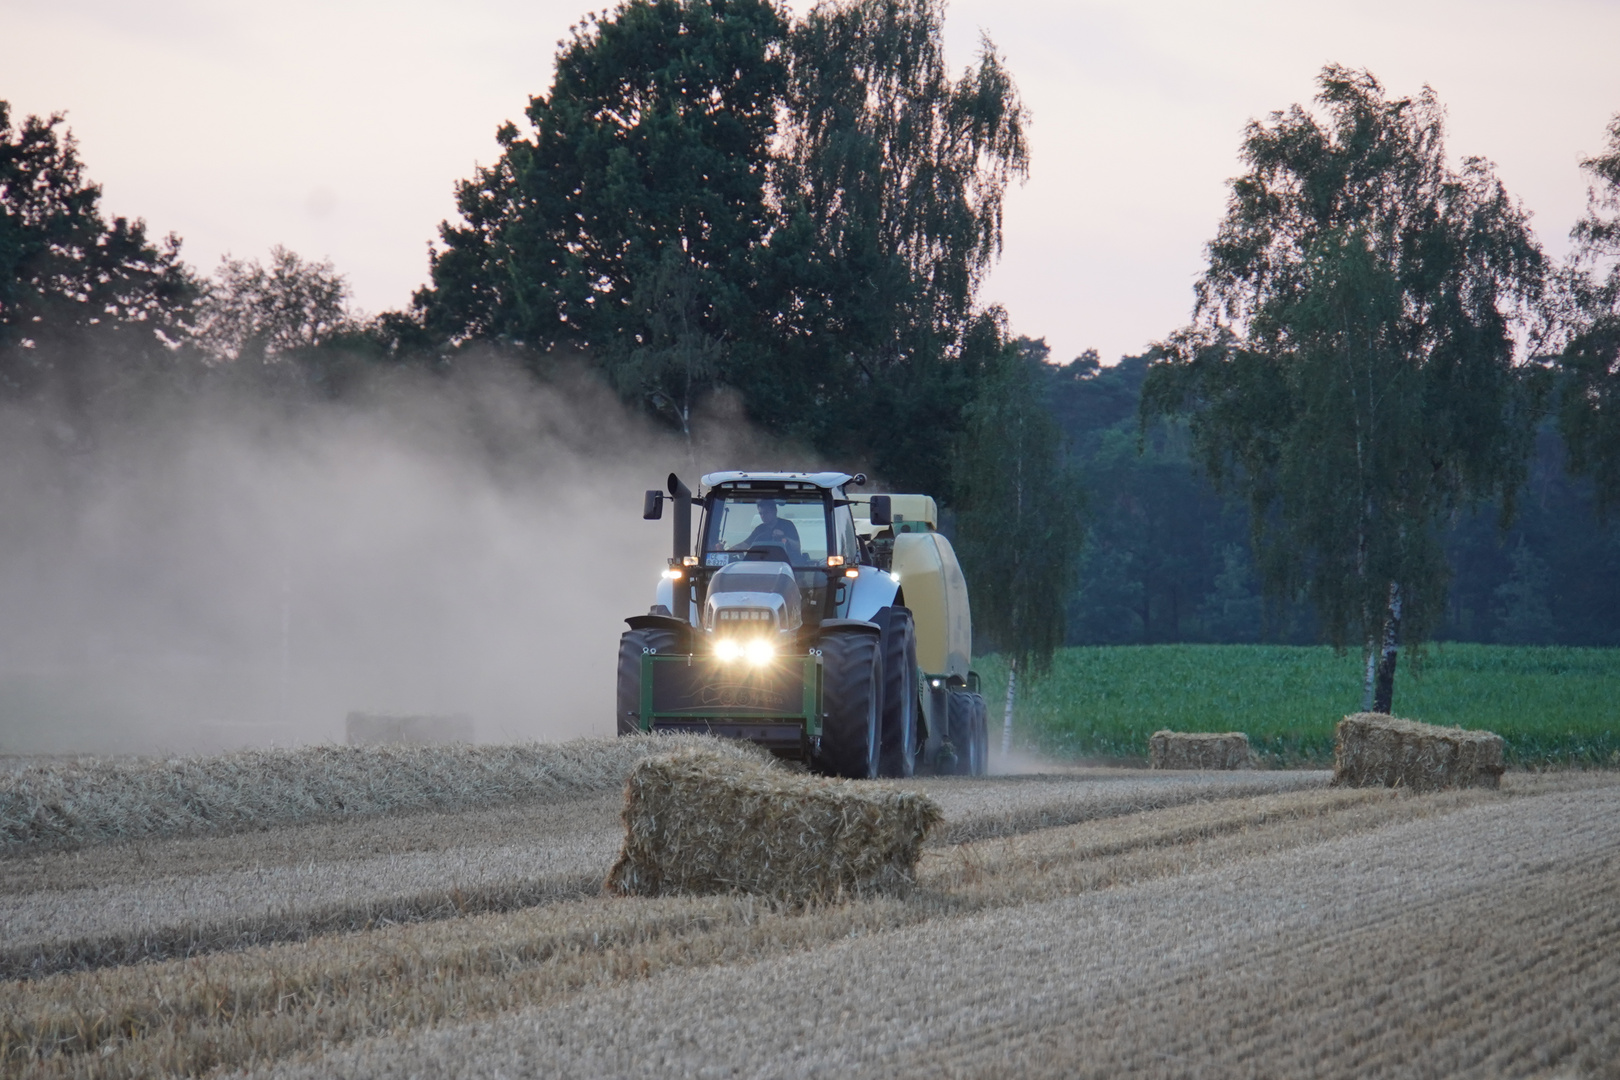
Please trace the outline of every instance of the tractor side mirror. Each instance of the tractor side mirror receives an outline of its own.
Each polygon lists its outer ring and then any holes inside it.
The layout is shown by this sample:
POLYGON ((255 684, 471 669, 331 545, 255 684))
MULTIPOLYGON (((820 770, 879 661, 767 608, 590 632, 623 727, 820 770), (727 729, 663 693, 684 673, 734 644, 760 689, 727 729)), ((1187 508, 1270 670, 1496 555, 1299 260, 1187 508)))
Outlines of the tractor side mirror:
POLYGON ((869 511, 869 521, 874 527, 888 526, 892 524, 891 501, 889 495, 873 495, 870 500, 869 511))
POLYGON ((660 520, 662 516, 664 493, 655 489, 646 491, 644 498, 643 515, 644 520, 660 520))

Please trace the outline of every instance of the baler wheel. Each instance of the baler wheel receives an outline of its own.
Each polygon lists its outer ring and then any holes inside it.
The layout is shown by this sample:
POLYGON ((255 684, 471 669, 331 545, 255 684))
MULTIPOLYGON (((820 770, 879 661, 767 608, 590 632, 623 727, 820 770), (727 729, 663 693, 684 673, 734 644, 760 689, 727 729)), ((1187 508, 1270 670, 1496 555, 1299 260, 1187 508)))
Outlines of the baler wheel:
POLYGON ((975 743, 974 768, 973 775, 983 776, 988 774, 989 739, 988 732, 988 707, 981 694, 971 694, 975 719, 975 743))
POLYGON ((955 762, 951 772, 957 775, 975 776, 983 774, 983 762, 980 714, 973 703, 978 696, 963 689, 951 689, 947 695, 947 736, 955 753, 955 762))
POLYGON ((879 775, 890 778, 907 778, 914 774, 918 745, 918 675, 913 614, 905 607, 891 606, 881 609, 872 620, 881 627, 882 669, 883 688, 880 727, 881 745, 879 775))

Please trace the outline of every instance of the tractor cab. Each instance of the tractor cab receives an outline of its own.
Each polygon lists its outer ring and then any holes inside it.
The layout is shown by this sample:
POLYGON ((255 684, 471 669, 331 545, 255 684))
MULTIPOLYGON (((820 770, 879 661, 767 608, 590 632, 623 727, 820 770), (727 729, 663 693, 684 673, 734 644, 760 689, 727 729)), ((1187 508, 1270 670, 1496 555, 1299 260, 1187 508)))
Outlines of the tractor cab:
MULTIPOLYGON (((827 619, 871 617, 869 611, 891 602, 895 589, 891 578, 869 564, 844 487, 866 481, 860 474, 725 472, 703 476, 704 494, 678 493, 674 477, 669 498, 676 504, 676 549, 653 611, 664 611, 706 638, 730 629, 732 621, 751 621, 785 635, 812 633, 827 619), (694 552, 689 549, 691 525, 681 519, 686 505, 701 508, 694 552)), ((645 517, 662 516, 663 492, 648 492, 645 517)))
POLYGON ((748 604, 748 597, 733 594, 751 592, 765 574, 776 574, 782 606, 800 613, 792 625, 778 624, 779 631, 794 631, 840 615, 849 607, 848 572, 858 567, 860 550, 841 485, 828 485, 827 479, 847 479, 838 473, 820 480, 750 476, 725 479, 723 474, 704 478, 711 485, 703 504, 698 574, 694 574, 704 630, 716 631, 729 606, 748 604))

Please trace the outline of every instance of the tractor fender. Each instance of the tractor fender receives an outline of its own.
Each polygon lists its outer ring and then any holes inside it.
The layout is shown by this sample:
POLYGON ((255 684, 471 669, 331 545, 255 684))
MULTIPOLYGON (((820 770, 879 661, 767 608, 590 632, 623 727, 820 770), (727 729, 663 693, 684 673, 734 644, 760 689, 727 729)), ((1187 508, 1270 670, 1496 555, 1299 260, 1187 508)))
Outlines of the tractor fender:
MULTIPOLYGON (((666 611, 673 612, 674 598, 674 592, 672 580, 666 577, 661 579, 656 589, 654 608, 661 607, 666 611)), ((699 607, 695 601, 689 604, 690 618, 690 625, 694 627, 699 626, 701 614, 699 607)), ((684 578, 681 584, 688 585, 684 578)), ((679 625, 678 619, 675 625, 679 625)))
POLYGON ((848 618, 824 619, 819 625, 821 632, 836 629, 852 629, 871 634, 875 636, 881 634, 881 628, 874 622, 867 620, 848 618))
POLYGON ((624 620, 632 630, 662 629, 672 632, 675 636, 677 647, 687 652, 692 651, 692 628, 672 616, 663 614, 648 614, 628 617, 624 620))
POLYGON ((894 605, 900 586, 898 580, 891 574, 871 566, 859 566, 859 576, 848 583, 849 594, 847 617, 853 620, 870 621, 882 608, 894 605))

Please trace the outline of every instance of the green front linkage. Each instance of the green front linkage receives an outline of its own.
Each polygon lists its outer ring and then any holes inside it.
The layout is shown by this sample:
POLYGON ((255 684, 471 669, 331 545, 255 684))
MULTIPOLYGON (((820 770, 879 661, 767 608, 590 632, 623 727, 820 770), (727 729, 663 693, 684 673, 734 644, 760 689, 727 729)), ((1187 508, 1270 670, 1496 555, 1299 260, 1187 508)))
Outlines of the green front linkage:
POLYGON ((639 728, 648 733, 663 721, 687 724, 699 721, 772 724, 794 721, 807 738, 820 738, 823 725, 823 668, 820 652, 777 658, 768 669, 745 669, 687 655, 642 654, 641 669, 639 728), (724 704, 728 696, 754 697, 754 703, 742 706, 724 704), (768 701, 772 695, 785 698, 779 703, 768 701), (773 693, 773 685, 786 692, 773 693), (659 708, 659 698, 664 697, 663 708, 659 708))

